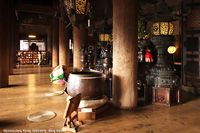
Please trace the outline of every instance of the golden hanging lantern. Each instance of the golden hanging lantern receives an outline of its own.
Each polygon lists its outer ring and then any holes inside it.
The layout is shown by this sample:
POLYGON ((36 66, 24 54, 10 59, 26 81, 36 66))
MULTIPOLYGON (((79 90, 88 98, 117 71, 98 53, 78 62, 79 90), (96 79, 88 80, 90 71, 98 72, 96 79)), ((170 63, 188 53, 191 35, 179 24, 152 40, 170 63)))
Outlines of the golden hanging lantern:
POLYGON ((64 0, 64 6, 68 16, 72 24, 72 26, 74 26, 79 25, 79 24, 84 22, 85 15, 86 17, 88 13, 90 8, 90 4, 89 0, 64 0))
POLYGON ((102 25, 98 35, 99 37, 99 41, 101 42, 105 42, 103 43, 111 41, 111 36, 112 26, 107 23, 107 16, 104 21, 104 24, 102 25))
POLYGON ((99 41, 110 41, 110 34, 99 34, 99 41))
POLYGON ((64 0, 64 3, 68 14, 74 14, 72 13, 78 14, 87 15, 89 10, 90 4, 89 0, 64 0))

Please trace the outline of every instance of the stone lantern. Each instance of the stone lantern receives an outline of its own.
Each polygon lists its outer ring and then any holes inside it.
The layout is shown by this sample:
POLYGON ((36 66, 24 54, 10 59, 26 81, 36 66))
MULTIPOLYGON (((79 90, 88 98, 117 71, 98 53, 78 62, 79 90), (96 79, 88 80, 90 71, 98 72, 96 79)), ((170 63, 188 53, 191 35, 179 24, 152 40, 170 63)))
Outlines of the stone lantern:
POLYGON ((174 30, 174 24, 171 22, 172 18, 170 10, 164 0, 161 0, 159 4, 155 9, 156 9, 155 14, 156 18, 156 22, 153 24, 152 29, 152 33, 153 35, 151 39, 152 42, 155 46, 157 50, 157 62, 154 67, 150 70, 150 74, 146 76, 147 83, 148 87, 147 89, 152 89, 152 100, 153 104, 161 104, 170 106, 170 105, 174 104, 178 104, 180 101, 180 95, 179 80, 174 71, 168 63, 167 60, 168 53, 167 50, 168 46, 174 42, 174 36, 172 35, 174 30))

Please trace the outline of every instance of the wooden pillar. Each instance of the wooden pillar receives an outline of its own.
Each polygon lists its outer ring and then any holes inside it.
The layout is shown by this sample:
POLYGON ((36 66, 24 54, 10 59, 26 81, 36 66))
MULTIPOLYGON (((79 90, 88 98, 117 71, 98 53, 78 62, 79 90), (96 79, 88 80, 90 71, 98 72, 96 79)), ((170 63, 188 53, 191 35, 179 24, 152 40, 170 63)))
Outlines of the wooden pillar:
POLYGON ((52 66, 53 68, 59 65, 59 22, 57 18, 53 18, 53 24, 52 39, 52 66))
POLYGON ((138 64, 137 53, 138 55, 137 39, 138 31, 137 27, 138 17, 137 19, 138 14, 137 5, 138 7, 137 1, 139 0, 113 0, 113 40, 114 38, 113 47, 113 102, 114 106, 115 106, 122 109, 129 109, 133 108, 137 106, 137 84, 138 68, 138 64))
POLYGON ((19 31, 19 25, 17 25, 16 19, 14 22, 15 23, 14 26, 14 31, 15 29, 14 33, 15 31, 14 35, 15 33, 14 40, 14 52, 15 50, 14 57, 14 68, 16 68, 16 66, 17 62, 16 64, 17 56, 16 55, 17 53, 20 49, 20 44, 19 31))
POLYGON ((9 32, 10 30, 9 37, 9 74, 12 75, 13 73, 14 63, 13 59, 14 60, 15 51, 14 50, 15 37, 14 26, 15 22, 14 24, 15 19, 14 12, 14 5, 13 1, 10 1, 10 6, 11 8, 9 18, 10 18, 9 21, 9 29, 10 27, 9 32))
POLYGON ((51 44, 52 40, 52 38, 51 40, 52 36, 51 27, 48 27, 47 30, 47 51, 50 51, 51 53, 52 49, 52 42, 51 44))
POLYGON ((73 29, 73 39, 74 43, 73 58, 73 69, 74 71, 78 71, 80 70, 82 66, 81 59, 81 51, 80 51, 83 45, 83 44, 87 45, 88 34, 88 30, 85 27, 81 26, 79 27, 81 28, 75 27, 73 29))
POLYGON ((52 54, 52 34, 51 27, 48 27, 47 30, 47 51, 48 61, 47 59, 48 64, 52 64, 52 58, 51 60, 52 54))
POLYGON ((60 20, 62 19, 60 19, 59 24, 59 65, 64 65, 68 67, 69 67, 70 62, 69 59, 70 55, 69 46, 69 32, 67 28, 64 27, 68 26, 60 20))
POLYGON ((1 0, 0 3, 0 88, 8 86, 9 76, 9 16, 9 1, 5 0, 1 0))
POLYGON ((15 34, 18 34, 16 28, 17 30, 16 26, 17 27, 15 16, 14 17, 14 25, 13 30, 14 28, 14 34, 13 32, 14 36, 13 40, 14 38, 13 42, 14 41, 13 43, 14 47, 13 45, 14 50, 12 51, 14 51, 13 58, 13 68, 16 68, 16 63, 17 57, 16 56, 17 52, 16 54, 17 49, 16 38, 17 35, 15 34))
POLYGON ((19 31, 19 25, 16 24, 15 27, 16 25, 15 29, 15 33, 16 31, 15 36, 15 40, 16 50, 19 51, 20 49, 20 44, 19 31))

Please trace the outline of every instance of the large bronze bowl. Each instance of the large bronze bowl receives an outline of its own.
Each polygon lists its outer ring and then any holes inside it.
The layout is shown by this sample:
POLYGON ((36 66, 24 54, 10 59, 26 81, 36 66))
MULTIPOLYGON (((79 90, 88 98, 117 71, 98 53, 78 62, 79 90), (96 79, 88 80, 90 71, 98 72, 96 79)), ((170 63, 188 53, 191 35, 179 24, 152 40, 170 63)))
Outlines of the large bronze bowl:
POLYGON ((105 81, 103 77, 102 73, 98 72, 74 72, 69 74, 68 82, 66 90, 69 95, 73 97, 74 96, 80 93, 81 93, 81 98, 85 100, 88 100, 97 99, 101 97, 102 97, 105 92, 105 81))

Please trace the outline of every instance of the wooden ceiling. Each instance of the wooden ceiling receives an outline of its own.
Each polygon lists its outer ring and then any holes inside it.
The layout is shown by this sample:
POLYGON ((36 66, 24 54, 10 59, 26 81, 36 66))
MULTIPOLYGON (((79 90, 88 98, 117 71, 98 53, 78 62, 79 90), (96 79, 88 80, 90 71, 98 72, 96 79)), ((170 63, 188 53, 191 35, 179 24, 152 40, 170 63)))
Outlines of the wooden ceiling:
MULTIPOLYGON (((59 0, 14 0, 14 7, 18 25, 22 25, 29 26, 27 25, 34 26, 32 25, 45 26, 51 26, 51 22, 53 17, 55 16, 55 12, 58 11, 59 11, 59 0)), ((95 3, 94 8, 95 6, 94 14, 96 22, 102 24, 105 17, 105 16, 109 18, 110 18, 110 22, 112 23, 112 14, 113 16, 112 10, 113 4, 113 0, 95 0, 95 3)), ((139 4, 143 12, 144 13, 148 13, 153 11, 154 9, 154 4, 158 3, 161 0, 139 0, 139 4)), ((171 6, 177 5, 181 3, 184 0, 166 0, 167 3, 171 6)), ((188 1, 193 1, 191 0, 185 0, 188 1)))
POLYGON ((56 1, 52 0, 15 0, 15 3, 25 4, 38 5, 43 6, 47 6, 52 7, 54 2, 56 1))

